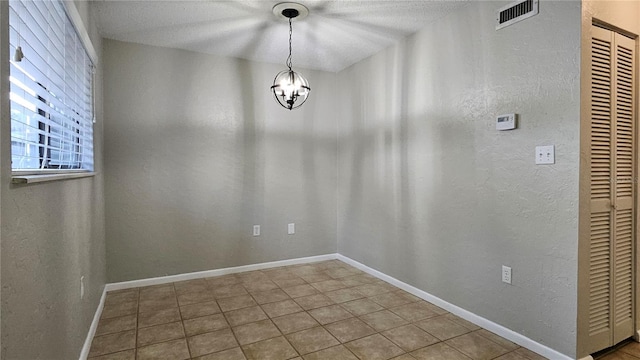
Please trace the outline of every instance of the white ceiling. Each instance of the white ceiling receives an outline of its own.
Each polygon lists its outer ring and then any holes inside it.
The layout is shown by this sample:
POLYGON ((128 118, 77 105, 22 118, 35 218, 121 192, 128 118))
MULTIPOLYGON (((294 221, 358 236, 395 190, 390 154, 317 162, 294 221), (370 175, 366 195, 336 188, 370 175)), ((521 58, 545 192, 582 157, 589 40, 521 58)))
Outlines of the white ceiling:
MULTIPOLYGON (((225 0, 123 1, 103 0, 92 2, 94 14, 101 33, 104 37, 123 41, 190 50, 224 56, 235 57, 265 62, 284 64, 288 54, 288 23, 272 14, 272 7, 280 0, 225 0)), ((466 0, 425 0, 421 1, 399 0, 340 0, 336 1, 318 0, 298 0, 310 10, 309 16, 293 23, 293 66, 337 72, 388 47, 398 40, 422 28, 427 24, 466 4, 466 0)))

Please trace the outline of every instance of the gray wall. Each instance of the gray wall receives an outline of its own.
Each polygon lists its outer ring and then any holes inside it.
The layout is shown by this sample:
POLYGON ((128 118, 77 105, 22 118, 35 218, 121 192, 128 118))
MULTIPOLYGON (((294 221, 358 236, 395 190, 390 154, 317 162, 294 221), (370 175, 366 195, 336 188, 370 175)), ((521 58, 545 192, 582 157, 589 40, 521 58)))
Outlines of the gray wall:
POLYGON ((109 75, 105 81, 105 173, 108 281, 114 282, 331 253, 336 253, 336 117, 333 100, 335 74, 303 70, 312 85, 311 97, 301 109, 289 111, 277 105, 269 91, 274 75, 284 67, 171 49, 146 46, 104 39, 105 72, 109 75), (252 237, 252 224, 262 224, 262 236, 252 237), (286 225, 291 222, 296 223, 296 234, 288 237, 286 225))
MULTIPOLYGON (((101 86, 102 72, 98 63, 97 84, 97 123, 95 127, 95 168, 98 173, 95 177, 22 186, 11 185, 10 142, 10 121, 2 121, 0 171, 2 181, 0 186, 1 206, 1 297, 2 359, 60 359, 64 360, 78 358, 91 322, 99 302, 105 282, 104 199, 102 168, 102 115, 101 86), (80 276, 85 276, 85 298, 80 300, 80 276)), ((94 46, 100 56, 101 40, 88 14, 86 3, 78 2, 78 9, 90 34, 94 46)), ((9 119, 8 96, 8 62, 2 61, 2 119, 9 119)), ((7 44, 7 2, 3 0, 0 4, 2 44, 7 44)), ((9 58, 7 47, 3 46, 1 52, 3 60, 9 58)))
POLYGON ((505 2, 473 2, 391 48, 338 74, 348 100, 340 111, 338 167, 338 252, 571 356, 575 354, 579 137, 580 1, 540 2, 540 15, 496 32, 494 28, 495 11, 505 2), (556 165, 535 166, 535 145, 556 145, 556 165), (495 131, 495 115, 514 112, 520 115, 518 130, 503 132, 495 131), (504 263, 513 269, 513 286, 501 283, 501 267, 504 263))

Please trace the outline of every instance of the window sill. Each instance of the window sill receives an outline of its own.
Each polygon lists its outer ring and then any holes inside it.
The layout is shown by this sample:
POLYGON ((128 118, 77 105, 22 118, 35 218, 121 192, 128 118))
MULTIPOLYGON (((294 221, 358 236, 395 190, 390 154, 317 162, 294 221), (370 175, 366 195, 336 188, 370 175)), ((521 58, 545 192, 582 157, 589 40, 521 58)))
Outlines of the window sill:
POLYGON ((12 175, 12 184, 31 184, 45 182, 64 180, 91 177, 95 176, 97 174, 94 172, 83 172, 79 173, 70 173, 30 175, 12 175))

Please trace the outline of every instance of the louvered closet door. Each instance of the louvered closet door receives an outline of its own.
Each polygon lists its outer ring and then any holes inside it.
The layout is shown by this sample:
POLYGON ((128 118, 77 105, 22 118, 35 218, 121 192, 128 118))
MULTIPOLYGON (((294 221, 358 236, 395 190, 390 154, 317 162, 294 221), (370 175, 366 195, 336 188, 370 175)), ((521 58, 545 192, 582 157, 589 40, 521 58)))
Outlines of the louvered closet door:
POLYGON ((591 352, 609 347, 633 335, 634 283, 634 187, 635 130, 634 85, 635 42, 625 36, 593 26, 592 30, 591 53, 591 144, 590 163, 591 173, 589 287, 589 344, 591 352))

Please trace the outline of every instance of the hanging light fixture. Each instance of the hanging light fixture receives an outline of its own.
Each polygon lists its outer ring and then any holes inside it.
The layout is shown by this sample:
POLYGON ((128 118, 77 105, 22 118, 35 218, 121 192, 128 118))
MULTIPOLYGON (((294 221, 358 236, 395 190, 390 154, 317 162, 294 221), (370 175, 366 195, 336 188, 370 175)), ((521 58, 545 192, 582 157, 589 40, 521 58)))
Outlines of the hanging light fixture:
POLYGON ((310 89, 308 82, 302 75, 292 70, 292 20, 297 17, 298 19, 305 17, 308 13, 308 9, 303 5, 296 3, 281 3, 274 6, 273 11, 278 17, 288 19, 289 23, 289 55, 286 62, 287 69, 282 71, 277 74, 271 87, 273 93, 275 98, 280 105, 290 110, 300 107, 307 99, 309 95, 310 89))

